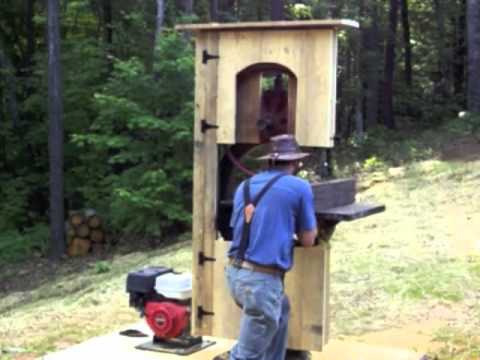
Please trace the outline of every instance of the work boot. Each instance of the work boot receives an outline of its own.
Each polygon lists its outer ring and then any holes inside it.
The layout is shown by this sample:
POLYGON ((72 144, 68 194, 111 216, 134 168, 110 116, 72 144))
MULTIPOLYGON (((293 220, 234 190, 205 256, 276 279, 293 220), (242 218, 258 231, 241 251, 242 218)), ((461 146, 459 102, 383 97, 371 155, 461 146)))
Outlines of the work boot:
POLYGON ((311 360, 311 354, 309 351, 295 350, 287 349, 286 354, 285 360, 311 360))
POLYGON ((230 351, 228 351, 219 355, 217 355, 212 359, 215 360, 229 360, 230 358, 230 351))

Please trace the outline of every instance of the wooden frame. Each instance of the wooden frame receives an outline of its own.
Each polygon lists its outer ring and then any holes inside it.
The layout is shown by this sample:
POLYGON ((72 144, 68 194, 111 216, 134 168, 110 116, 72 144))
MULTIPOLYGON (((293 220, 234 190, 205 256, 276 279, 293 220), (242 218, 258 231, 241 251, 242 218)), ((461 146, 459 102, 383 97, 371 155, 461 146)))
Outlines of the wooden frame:
MULTIPOLYGON (((358 27, 358 23, 346 20, 325 21, 277 22, 185 25, 177 26, 178 30, 191 30, 196 32, 196 71, 195 94, 193 227, 193 270, 192 332, 197 335, 214 335, 225 338, 235 338, 239 327, 239 313, 229 296, 224 281, 223 270, 228 243, 219 238, 216 227, 218 180, 218 144, 234 144, 237 139, 250 136, 248 129, 237 129, 237 75, 250 66, 263 63, 275 63, 290 70, 289 84, 294 83, 295 90, 288 93, 289 111, 296 113, 288 116, 295 119, 295 135, 301 146, 332 146, 334 130, 337 36, 337 29, 347 27, 358 27)), ((328 340, 329 246, 325 243, 312 249, 296 249, 295 266, 286 279, 286 291, 290 295, 292 311, 289 336, 289 347, 298 349, 320 351, 328 340)), ((259 82, 254 77, 241 85, 239 92, 259 91, 259 82)), ((251 117, 251 109, 240 108, 241 117, 251 117)))

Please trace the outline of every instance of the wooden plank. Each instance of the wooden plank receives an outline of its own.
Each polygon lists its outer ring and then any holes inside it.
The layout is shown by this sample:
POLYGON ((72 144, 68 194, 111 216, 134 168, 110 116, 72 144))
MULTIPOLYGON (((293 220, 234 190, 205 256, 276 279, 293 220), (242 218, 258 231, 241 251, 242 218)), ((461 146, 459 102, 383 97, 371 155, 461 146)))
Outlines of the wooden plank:
MULTIPOLYGON (((329 264, 329 246, 325 242, 320 245, 312 248, 295 248, 294 261, 294 268, 286 275, 286 292, 289 297, 291 305, 291 315, 289 323, 289 347, 296 349, 320 351, 326 343, 328 334, 328 319, 327 315, 329 310, 328 296, 329 290, 328 274, 329 264)), ((215 242, 215 254, 216 260, 215 264, 214 279, 215 290, 214 295, 214 318, 213 335, 233 339, 237 339, 240 326, 241 311, 232 299, 229 293, 224 274, 224 268, 226 264, 226 253, 230 243, 220 240, 215 242)))
POLYGON ((289 347, 293 349, 306 350, 321 351, 327 341, 328 329, 327 318, 329 310, 329 291, 328 287, 329 251, 329 245, 322 242, 320 245, 312 248, 296 248, 294 258, 294 268, 287 274, 285 283, 291 306, 291 316, 289 324, 289 334, 288 339, 289 347))
POLYGON ((193 169, 193 205, 192 228, 192 250, 193 254, 192 269, 192 273, 193 277, 192 282, 192 333, 197 334, 202 334, 202 325, 197 316, 197 307, 202 304, 202 289, 200 286, 203 276, 203 269, 199 265, 197 259, 198 253, 203 252, 204 244, 204 203, 205 169, 204 165, 205 157, 205 151, 203 139, 203 135, 200 129, 201 120, 205 118, 206 76, 206 69, 202 64, 201 58, 203 49, 206 43, 206 36, 200 33, 196 40, 195 96, 194 140, 193 169))
POLYGON ((330 117, 335 113, 334 109, 336 98, 336 89, 333 85, 336 80, 336 65, 333 61, 334 57, 332 52, 336 51, 334 40, 335 30, 318 30, 316 31, 305 31, 301 44, 303 46, 304 60, 301 69, 297 71, 298 84, 297 117, 295 135, 298 142, 301 146, 333 147, 332 126, 334 119, 330 117))
POLYGON ((288 88, 288 118, 287 133, 291 134, 295 134, 296 115, 297 101, 297 89, 298 83, 296 77, 293 75, 289 75, 288 88))
POLYGON ((194 146, 194 192, 193 215, 193 276, 192 323, 193 333, 201 335, 210 335, 213 321, 208 317, 199 319, 197 310, 200 305, 205 311, 211 311, 213 306, 213 267, 209 261, 200 266, 198 262, 199 253, 203 252, 205 256, 210 257, 214 254, 214 242, 216 238, 215 217, 216 212, 217 176, 218 165, 216 131, 212 130, 202 133, 200 128, 201 120, 205 119, 212 124, 216 124, 216 108, 218 68, 217 62, 202 63, 202 52, 206 49, 211 53, 216 53, 218 49, 218 33, 208 33, 197 38, 196 57, 196 72, 194 146))
POLYGON ((274 29, 279 30, 288 29, 330 29, 353 28, 359 28, 359 23, 356 21, 344 19, 334 20, 327 20, 292 21, 241 22, 227 23, 215 23, 193 24, 183 24, 174 26, 176 30, 199 31, 221 31, 244 30, 255 30, 274 29))
POLYGON ((241 317, 241 311, 235 303, 230 295, 224 274, 224 270, 227 264, 227 252, 230 246, 231 242, 223 241, 223 239, 218 239, 215 244, 215 250, 214 281, 215 288, 214 295, 214 321, 212 335, 214 336, 235 339, 238 337, 241 317))
POLYGON ((257 122, 260 117, 261 95, 261 73, 256 73, 243 76, 238 75, 237 88, 237 99, 236 103, 237 108, 236 127, 236 141, 240 143, 259 143, 259 139, 257 126, 257 122))
POLYGON ((295 133, 298 143, 302 146, 308 146, 329 147, 333 145, 332 128, 335 98, 336 64, 333 64, 335 47, 335 32, 331 30, 292 30, 280 32, 268 30, 260 32, 252 32, 244 31, 220 33, 219 58, 218 107, 218 117, 219 121, 218 142, 224 144, 232 144, 238 142, 236 138, 236 124, 237 74, 251 65, 270 63, 278 64, 286 68, 296 76, 297 84, 295 114, 295 133))
POLYGON ((314 195, 315 209, 317 213, 324 210, 351 204, 355 202, 356 187, 356 183, 355 179, 336 179, 334 180, 324 181, 317 183, 312 183, 312 190, 314 195))
POLYGON ((331 111, 329 124, 328 122, 331 143, 331 147, 335 146, 334 145, 334 140, 336 133, 336 122, 337 88, 337 83, 338 61, 338 38, 337 29, 331 32, 332 49, 331 54, 332 58, 331 63, 331 76, 330 80, 331 84, 331 92, 332 96, 330 99, 330 111, 331 111))
POLYGON ((362 218, 379 213, 384 212, 386 208, 385 205, 380 204, 360 203, 355 203, 353 204, 347 205, 334 208, 326 209, 317 212, 317 216, 321 217, 323 219, 333 221, 350 221, 362 218))
MULTIPOLYGON (((176 360, 180 359, 191 360, 211 360, 217 355, 224 353, 232 348, 234 341, 222 338, 209 337, 205 339, 215 341, 214 345, 196 353, 186 356, 182 356, 139 350, 134 347, 147 341, 147 338, 125 337, 116 332, 93 338, 82 343, 57 352, 48 354, 42 357, 43 360, 74 360, 95 359, 99 358, 99 354, 108 354, 108 358, 117 359, 144 360, 176 360)), ((322 353, 316 352, 311 352, 311 360, 359 360, 363 359, 374 360, 420 360, 424 354, 406 349, 382 346, 375 346, 364 343, 349 341, 333 340, 322 353)), ((151 335, 150 331, 143 322, 127 327, 131 329, 136 329, 151 335)))
MULTIPOLYGON (((204 162, 205 172, 204 197, 204 253, 206 257, 214 257, 214 245, 217 235, 215 219, 216 219, 218 168, 217 134, 216 130, 209 130, 204 134, 205 152, 205 158, 204 162)), ((214 125, 217 123, 217 109, 216 104, 217 98, 218 62, 211 61, 202 65, 207 67, 206 86, 206 118, 208 122, 214 125)), ((203 304, 204 311, 213 311, 213 294, 214 290, 213 277, 213 262, 205 262, 203 266, 204 270, 204 274, 202 278, 203 304)), ((214 54, 218 52, 218 33, 208 33, 207 36, 206 48, 208 52, 214 54)), ((212 317, 205 317, 202 321, 202 335, 211 335, 212 327, 212 317)))

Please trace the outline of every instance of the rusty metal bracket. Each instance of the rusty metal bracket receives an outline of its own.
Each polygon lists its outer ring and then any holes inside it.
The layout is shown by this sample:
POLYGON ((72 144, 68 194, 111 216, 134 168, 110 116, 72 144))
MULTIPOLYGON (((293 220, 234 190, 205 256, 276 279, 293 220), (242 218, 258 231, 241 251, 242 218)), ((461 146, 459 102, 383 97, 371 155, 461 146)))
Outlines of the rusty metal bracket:
POLYGON ((221 57, 218 55, 209 54, 207 50, 203 50, 202 55, 202 62, 203 64, 207 64, 209 60, 218 59, 221 57))

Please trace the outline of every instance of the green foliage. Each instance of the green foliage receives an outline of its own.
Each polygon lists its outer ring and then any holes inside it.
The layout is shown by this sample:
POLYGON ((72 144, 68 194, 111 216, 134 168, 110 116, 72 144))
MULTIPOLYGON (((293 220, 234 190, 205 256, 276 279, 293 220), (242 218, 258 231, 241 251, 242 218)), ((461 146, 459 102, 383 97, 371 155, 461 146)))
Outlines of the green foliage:
POLYGON ((39 223, 29 228, 28 228, 21 232, 17 230, 5 230, 0 233, 0 263, 5 262, 17 261, 23 259, 33 252, 36 252, 41 255, 45 255, 48 248, 49 232, 48 224, 39 223))
POLYGON ((112 268, 111 264, 105 261, 100 261, 96 263, 95 262, 94 272, 97 274, 102 274, 110 272, 112 268))
POLYGON ((288 13, 291 18, 297 20, 306 20, 311 19, 313 18, 312 11, 312 7, 304 4, 299 3, 297 4, 292 4, 288 6, 288 13))
POLYGON ((96 158, 93 168, 94 179, 80 189, 86 201, 108 214, 114 230, 130 233, 160 236, 169 227, 189 224, 190 219, 191 163, 193 64, 192 50, 177 33, 168 33, 163 36, 156 49, 157 57, 153 75, 147 71, 143 63, 134 58, 126 61, 116 60, 113 72, 102 90, 95 94, 95 105, 99 115, 91 124, 88 132, 84 131, 73 135, 73 141, 84 153, 85 163, 96 158), (94 165, 99 162, 104 165, 100 168, 94 165))

